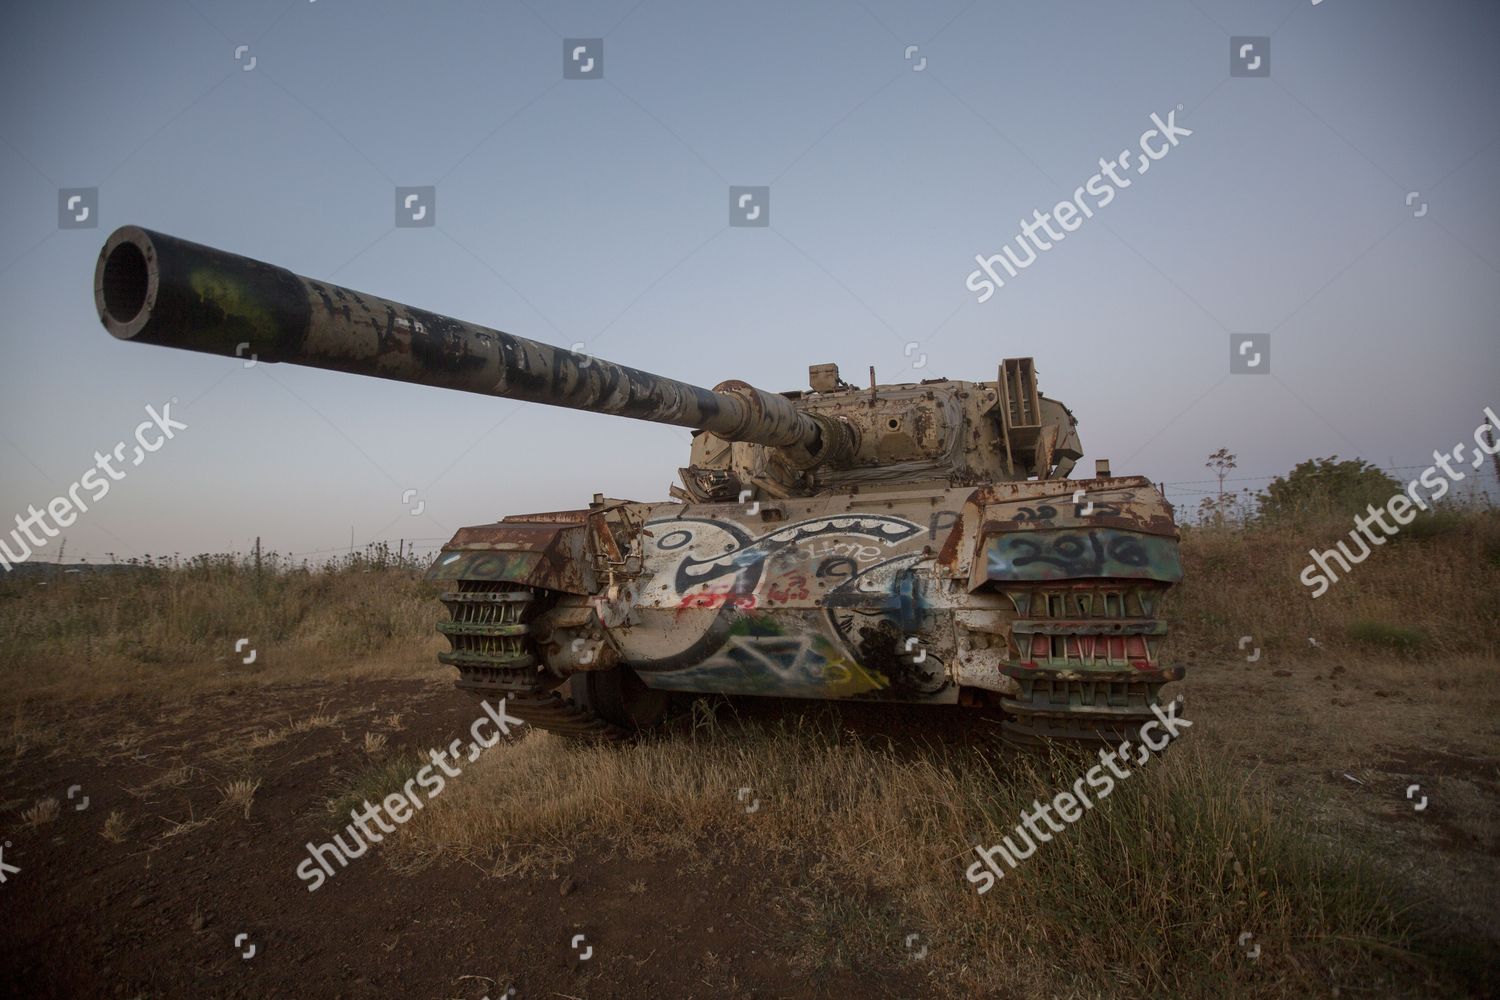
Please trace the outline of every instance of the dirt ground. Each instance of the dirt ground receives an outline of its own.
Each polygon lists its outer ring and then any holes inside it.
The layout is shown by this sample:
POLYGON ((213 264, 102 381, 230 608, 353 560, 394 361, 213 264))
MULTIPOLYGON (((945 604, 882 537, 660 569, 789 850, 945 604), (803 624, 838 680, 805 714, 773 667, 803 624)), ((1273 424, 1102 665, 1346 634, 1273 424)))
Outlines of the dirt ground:
MULTIPOLYGON (((687 856, 626 861, 605 844, 580 845, 575 863, 546 877, 491 878, 467 863, 437 864, 414 874, 395 873, 375 854, 359 858, 312 894, 295 874, 308 841, 323 843, 337 827, 326 801, 371 764, 363 734, 387 735, 388 750, 441 748, 468 731, 475 702, 443 682, 362 681, 206 695, 172 707, 130 698, 97 706, 86 718, 32 714, 23 733, 38 741, 5 766, 5 863, 15 867, 3 887, 8 929, 0 946, 0 991, 17 996, 392 996, 452 998, 570 996, 789 996, 871 989, 868 981, 800 983, 786 972, 786 938, 767 922, 778 889, 764 865, 721 862, 716 844, 687 856), (219 787, 243 771, 246 753, 262 779, 248 818, 226 806, 219 787), (46 796, 60 800, 57 819, 28 828, 20 812, 46 796), (254 734, 293 728, 311 718, 319 722, 259 751, 244 747, 254 734), (133 820, 121 844, 103 837, 105 819, 117 809, 133 820)), ((893 957, 879 978, 889 995, 916 993, 918 977, 893 957)))
MULTIPOLYGON (((919 954, 899 941, 850 970, 810 977, 795 970, 796 935, 782 902, 807 876, 798 857, 750 858, 738 845, 701 843, 692 851, 634 860, 606 843, 578 844, 573 863, 543 875, 494 877, 464 860, 439 861, 414 871, 394 870, 375 848, 311 894, 295 873, 308 841, 325 842, 338 827, 326 804, 386 755, 446 746, 475 719, 475 703, 443 678, 243 687, 170 702, 140 695, 101 703, 36 703, 12 710, 0 816, 4 832, 0 993, 31 997, 277 996, 483 998, 934 996, 950 993, 926 975, 919 954), (248 816, 223 789, 246 774, 260 779, 248 816), (25 813, 47 797, 58 801, 55 818, 25 813)), ((1403 876, 1437 888, 1457 921, 1492 929, 1500 912, 1496 791, 1500 783, 1500 672, 1493 663, 1465 663, 1440 673, 1432 665, 1324 663, 1314 655, 1291 666, 1236 660, 1194 668, 1183 688, 1201 736, 1287 790, 1289 808, 1310 809, 1391 859, 1403 876)))

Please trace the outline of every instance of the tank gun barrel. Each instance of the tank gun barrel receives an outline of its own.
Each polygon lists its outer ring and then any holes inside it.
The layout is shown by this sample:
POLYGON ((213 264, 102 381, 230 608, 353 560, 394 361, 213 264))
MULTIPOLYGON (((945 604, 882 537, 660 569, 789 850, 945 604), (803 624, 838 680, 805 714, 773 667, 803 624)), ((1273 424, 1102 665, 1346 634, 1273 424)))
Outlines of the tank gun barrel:
POLYGON ((804 468, 834 460, 851 448, 850 433, 842 423, 797 409, 787 398, 732 380, 711 390, 302 276, 280 267, 132 225, 117 229, 104 244, 95 272, 95 301, 103 325, 118 339, 235 357, 249 357, 608 414, 708 431, 725 439, 783 448, 794 465, 804 468))

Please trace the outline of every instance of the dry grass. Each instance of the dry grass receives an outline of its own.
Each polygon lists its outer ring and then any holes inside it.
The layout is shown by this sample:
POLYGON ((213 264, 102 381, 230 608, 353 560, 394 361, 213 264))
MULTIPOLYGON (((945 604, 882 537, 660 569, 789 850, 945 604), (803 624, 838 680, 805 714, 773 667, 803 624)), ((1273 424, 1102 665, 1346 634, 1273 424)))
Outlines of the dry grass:
POLYGON ((1316 600, 1298 578, 1314 550, 1326 551, 1348 535, 1353 522, 1333 518, 1308 524, 1245 529, 1184 528, 1182 545, 1185 579, 1172 593, 1167 606, 1173 634, 1170 646, 1179 659, 1237 656, 1239 638, 1248 634, 1264 652, 1288 658, 1310 658, 1323 652, 1493 655, 1500 638, 1500 511, 1450 512, 1430 521, 1420 519, 1384 544, 1316 600))
MULTIPOLYGON (((1500 686, 1494 651, 1500 643, 1500 513, 1452 513, 1405 529, 1316 601, 1298 579, 1310 548, 1330 549, 1352 526, 1343 520, 1265 530, 1186 530, 1182 548, 1187 577, 1169 601, 1173 660, 1223 664, 1189 674, 1209 692, 1235 693, 1199 718, 1205 723, 981 897, 963 878, 975 844, 993 845, 1033 803, 1069 786, 1090 764, 1073 756, 1033 757, 980 748, 905 752, 850 734, 811 711, 796 726, 723 726, 706 715, 689 736, 608 747, 577 745, 538 733, 491 750, 407 825, 385 854, 412 866, 455 851, 499 874, 553 869, 590 841, 636 856, 738 844, 778 864, 776 915, 804 969, 855 968, 916 930, 931 947, 925 966, 944 995, 1327 995, 1333 991, 1422 996, 1471 990, 1492 950, 1460 954, 1470 941, 1362 848, 1368 825, 1346 830, 1329 811, 1325 772, 1374 766, 1374 753, 1465 751, 1492 760, 1500 686), (1296 699, 1281 697, 1274 669, 1311 672, 1296 699), (1237 943, 1247 931, 1262 950, 1252 963, 1237 943), (1251 665, 1237 644, 1245 634, 1263 654, 1251 665), (1244 710, 1252 691, 1264 692, 1265 715, 1244 710)), ((277 566, 259 575, 241 561, 214 558, 100 574, 0 580, 0 684, 12 697, 176 691, 344 676, 431 676, 440 608, 414 568, 371 559, 314 571, 277 566), (247 635, 258 661, 244 666, 232 646, 247 635)), ((364 734, 369 766, 329 807, 335 818, 404 784, 425 762, 388 751, 386 734, 364 734)), ((245 739, 257 751, 340 720, 321 706, 313 715, 245 739)), ((18 708, 10 735, 17 756, 53 737, 32 731, 18 708)), ((1437 779, 1443 804, 1468 805, 1469 786, 1437 779)), ((1489 814, 1477 805, 1453 827, 1478 838, 1489 814)), ((226 804, 248 813, 256 787, 220 789, 226 804)), ((178 767, 133 794, 187 782, 192 769, 178 767)), ((140 734, 125 734, 110 749, 123 757, 140 754, 140 734)), ((178 837, 212 822, 190 816, 159 836, 178 837)), ((124 836, 129 824, 110 815, 104 836, 124 836)), ((46 822, 44 806, 47 799, 23 814, 28 823, 46 822)), ((402 729, 395 715, 379 728, 402 729)))
POLYGON ((178 821, 164 817, 160 818, 167 824, 167 828, 159 835, 159 839, 165 840, 185 835, 208 825, 212 822, 212 818, 197 819, 191 813, 187 819, 178 821))
POLYGON ((128 787, 124 789, 129 795, 138 799, 147 799, 162 789, 183 787, 199 772, 199 768, 185 764, 179 764, 166 770, 139 787, 128 787))
POLYGON ((269 748, 283 742, 290 734, 290 728, 270 729, 263 732, 254 733, 245 744, 246 748, 252 752, 269 748))
POLYGON ((289 720, 285 726, 252 733, 241 745, 246 751, 253 752, 266 749, 280 744, 292 736, 306 733, 316 729, 327 728, 337 723, 342 716, 338 713, 329 713, 324 710, 324 704, 320 704, 318 709, 311 716, 298 720, 289 720))
POLYGON ((255 795, 261 784, 261 779, 252 780, 247 778, 234 780, 219 788, 222 802, 226 808, 241 811, 245 819, 249 818, 255 795))
POLYGON ((113 810, 106 819, 101 832, 103 838, 113 843, 123 843, 133 823, 121 810, 113 810))
MULTIPOLYGON (((54 574, 46 567, 0 578, 0 684, 12 700, 41 695, 103 697, 130 692, 175 692, 346 676, 431 677, 440 640, 433 627, 442 616, 435 589, 421 581, 421 566, 376 549, 313 568, 269 556, 258 573, 246 558, 226 555, 132 562, 109 570, 54 574), (241 662, 251 647, 257 652, 253 665, 241 662), (244 652, 233 649, 241 637, 250 640, 244 652)), ((1454 511, 1409 525, 1315 601, 1298 578, 1311 548, 1330 549, 1352 526, 1348 520, 1328 519, 1302 525, 1241 529, 1184 528, 1182 552, 1187 576, 1168 604, 1178 657, 1233 656, 1242 635, 1267 651, 1290 656, 1315 654, 1309 636, 1328 651, 1490 653, 1500 642, 1500 511, 1454 511)), ((17 752, 25 752, 31 736, 18 724, 12 736, 17 752)))
POLYGON ((55 754, 67 734, 61 724, 56 722, 44 723, 36 718, 27 716, 21 705, 15 705, 11 713, 8 738, 13 759, 18 760, 34 752, 44 751, 43 756, 55 754))
POLYGON ((541 733, 497 748, 411 822, 394 853, 407 864, 455 850, 503 874, 562 865, 587 837, 604 838, 629 854, 651 854, 708 843, 745 845, 807 868, 806 890, 782 900, 810 967, 859 963, 859 955, 890 950, 890 934, 917 928, 932 945, 928 963, 959 996, 993 991, 1032 995, 1242 995, 1327 994, 1335 984, 1358 982, 1397 993, 1415 990, 1408 969, 1434 941, 1397 892, 1363 859, 1315 835, 1286 803, 1186 737, 1164 760, 1154 761, 983 896, 963 878, 975 844, 994 844, 1036 799, 1048 799, 1083 773, 1090 761, 1071 755, 1042 758, 973 748, 951 753, 902 754, 805 717, 796 726, 700 727, 691 738, 616 747, 575 744, 541 733), (1248 929, 1270 961, 1249 962, 1235 942, 1248 929), (738 791, 748 785, 761 805, 752 813, 738 791))
POLYGON ((1500 718, 1500 664, 1493 656, 1465 655, 1444 656, 1417 663, 1391 657, 1346 652, 1300 654, 1286 661, 1276 654, 1264 654, 1257 663, 1229 660, 1189 671, 1186 687, 1193 706, 1201 707, 1193 692, 1208 694, 1209 725, 1216 738, 1271 754, 1281 749, 1324 763, 1368 761, 1370 753, 1445 748, 1480 756, 1497 752, 1496 720, 1500 718), (1269 710, 1257 713, 1236 710, 1256 695, 1264 696, 1269 710), (1314 683, 1288 683, 1273 672, 1283 667, 1314 683), (1236 711, 1223 711, 1215 706, 1221 703, 1236 711))
POLYGON ((57 819, 60 813, 60 804, 58 799, 49 797, 38 801, 22 813, 22 820, 29 827, 34 827, 53 822, 57 819))
POLYGON ((306 718, 288 723, 288 730, 289 734, 302 734, 316 729, 329 727, 337 723, 340 717, 339 713, 327 713, 324 709, 324 704, 320 704, 318 710, 306 718))
POLYGON ((1230 659, 1193 668, 1185 684, 1190 717, 1201 723, 1202 740, 1226 758, 1256 770, 1323 827, 1341 839, 1385 856, 1405 877, 1445 900, 1445 909, 1477 926, 1493 926, 1500 886, 1493 859, 1500 850, 1500 802, 1495 797, 1496 761, 1500 759, 1500 660, 1474 655, 1430 658, 1419 662, 1353 652, 1309 655, 1288 663, 1269 653, 1254 663, 1230 659), (1415 781, 1443 811, 1415 814, 1402 792, 1415 781))
POLYGON ((421 567, 378 549, 314 568, 267 556, 259 573, 246 557, 219 555, 187 559, 150 559, 79 573, 54 573, 47 566, 0 578, 0 669, 0 681, 9 696, 105 697, 134 692, 167 692, 334 677, 406 677, 430 674, 440 642, 433 625, 443 613, 433 589, 421 581, 421 567), (243 662, 253 648, 257 656, 251 665, 243 662), (241 651, 234 649, 240 638, 249 642, 241 651))

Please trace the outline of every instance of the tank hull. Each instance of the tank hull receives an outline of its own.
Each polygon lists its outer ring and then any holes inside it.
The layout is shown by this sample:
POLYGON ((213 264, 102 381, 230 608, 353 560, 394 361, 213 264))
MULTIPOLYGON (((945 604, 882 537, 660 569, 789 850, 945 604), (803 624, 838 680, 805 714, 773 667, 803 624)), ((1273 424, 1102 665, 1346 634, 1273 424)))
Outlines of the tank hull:
POLYGON ((493 581, 559 592, 559 604, 538 622, 537 656, 557 675, 626 666, 654 691, 943 704, 990 704, 1090 727, 1107 707, 1122 718, 1141 716, 1160 685, 1182 674, 1161 660, 1166 628, 1160 605, 1167 589, 1181 577, 1175 524, 1160 493, 1142 477, 1075 481, 1040 481, 725 504, 599 502, 588 510, 527 515, 489 527, 492 551, 462 532, 433 568, 438 578, 493 581))

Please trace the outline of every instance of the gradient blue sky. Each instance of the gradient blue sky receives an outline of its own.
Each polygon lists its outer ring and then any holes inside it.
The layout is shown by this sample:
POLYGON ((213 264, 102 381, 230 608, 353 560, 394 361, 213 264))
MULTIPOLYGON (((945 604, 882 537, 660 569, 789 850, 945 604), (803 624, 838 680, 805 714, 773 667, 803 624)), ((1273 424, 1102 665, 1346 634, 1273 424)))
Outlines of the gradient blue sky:
POLYGON ((298 272, 706 385, 735 376, 773 390, 804 387, 807 365, 834 360, 856 382, 873 363, 884 382, 936 375, 991 380, 1001 357, 1035 355, 1043 389, 1076 412, 1087 455, 1173 485, 1172 500, 1195 507, 1208 452, 1229 446, 1249 487, 1309 456, 1332 454, 1418 468, 1474 430, 1485 404, 1499 404, 1500 204, 1494 189, 1500 134, 1500 11, 1493 2, 1326 0, 968 3, 827 2, 745 6, 666 0, 597 3, 122 1, 8 7, 0 37, 0 393, 0 518, 55 497, 140 420, 143 407, 177 397, 184 430, 67 531, 68 558, 267 547, 304 553, 399 536, 435 543, 458 527, 510 513, 580 506, 594 493, 660 499, 686 456, 686 431, 278 365, 257 365, 114 342, 98 324, 91 296, 95 255, 110 229, 131 222, 282 264, 298 272), (995 254, 1033 210, 1053 206, 1177 104, 1193 136, 982 306, 963 285, 976 253, 995 254), (393 228, 394 186, 437 185, 436 228, 393 228), (562 80, 562 37, 605 38, 603 81, 562 80), (728 228, 728 186, 771 185, 771 227, 728 228), (100 229, 57 230, 57 188, 98 186, 100 229), (1271 375, 1228 375, 1230 334, 1271 333, 1271 375), (1230 36, 1271 35, 1271 77, 1230 78, 1230 36), (408 515, 405 490, 417 489, 425 513, 408 515))

